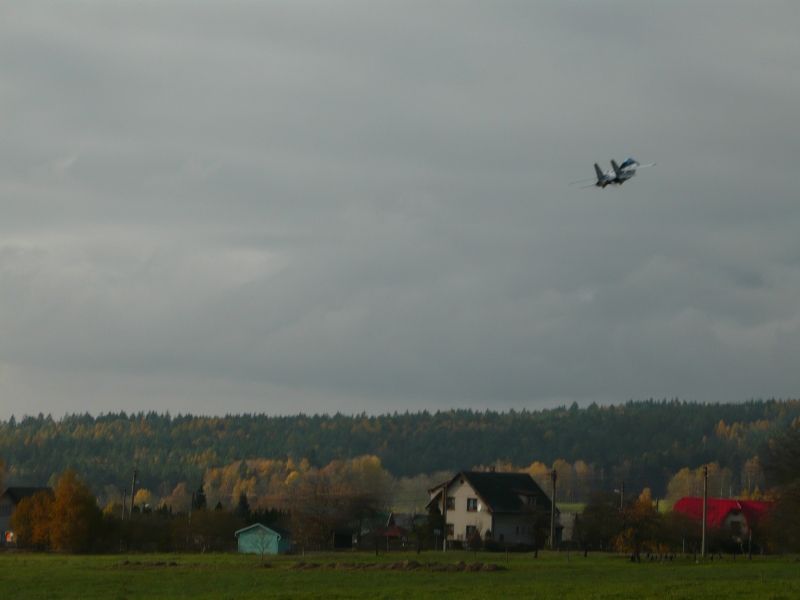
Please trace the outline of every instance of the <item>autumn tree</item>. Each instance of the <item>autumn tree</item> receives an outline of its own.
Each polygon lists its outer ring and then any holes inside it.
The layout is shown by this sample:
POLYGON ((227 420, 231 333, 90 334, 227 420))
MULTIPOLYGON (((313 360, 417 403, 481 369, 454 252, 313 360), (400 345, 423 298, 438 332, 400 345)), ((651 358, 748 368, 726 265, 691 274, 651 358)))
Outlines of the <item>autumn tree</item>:
POLYGON ((675 511, 671 511, 659 516, 656 538, 660 544, 674 551, 682 553, 693 553, 699 549, 701 542, 701 526, 696 519, 686 514, 675 511))
POLYGON ((51 545, 51 531, 53 496, 51 490, 41 490, 30 496, 22 499, 13 514, 11 520, 11 527, 15 534, 17 547, 41 550, 49 549, 51 545))
POLYGON ((330 472, 326 470, 319 471, 315 470, 304 475, 301 483, 290 492, 290 503, 293 508, 292 513, 293 532, 297 539, 303 543, 315 542, 325 544, 332 538, 334 529, 343 524, 343 517, 341 509, 341 493, 336 488, 330 472))
POLYGON ((245 526, 244 519, 224 509, 210 511, 204 510, 195 512, 192 516, 191 533, 195 540, 201 542, 203 551, 215 551, 230 550, 235 542, 234 533, 245 526))
POLYGON ((73 552, 89 550, 99 535, 102 522, 102 514, 88 485, 79 479, 75 471, 68 469, 61 477, 54 492, 51 517, 51 539, 52 547, 57 550, 67 550, 73 552))
POLYGON ((141 488, 136 491, 133 503, 138 507, 141 512, 144 512, 146 508, 152 508, 154 497, 151 491, 150 491, 145 488, 141 488))
POLYGON ((191 507, 191 492, 189 491, 185 482, 180 482, 174 489, 170 495, 163 499, 163 504, 169 506, 174 513, 188 513, 191 507))
POLYGON ((743 490, 749 497, 755 489, 764 488, 764 472, 758 454, 744 462, 740 476, 743 490))
POLYGON ((360 531, 364 521, 374 518, 378 511, 388 506, 392 480, 390 475, 383 469, 378 458, 373 456, 365 456, 348 461, 334 461, 320 469, 309 468, 301 472, 294 471, 287 479, 287 499, 290 507, 295 538, 299 541, 326 544, 331 540, 335 529, 353 526, 360 531))
POLYGON ((654 505, 649 487, 645 489, 639 497, 623 509, 623 528, 614 541, 617 549, 624 552, 630 552, 638 558, 639 553, 644 549, 659 551, 659 544, 656 540, 660 524, 659 517, 654 505))
POLYGON ((587 544, 600 550, 605 550, 610 548, 614 539, 622 529, 622 512, 618 495, 604 490, 599 490, 594 493, 584 509, 582 516, 582 533, 586 538, 587 544))
POLYGON ((776 509, 770 519, 772 533, 782 546, 787 548, 800 549, 800 420, 795 420, 789 430, 783 435, 771 440, 764 464, 764 470, 769 482, 777 487, 776 509))
MULTIPOLYGON (((671 505, 684 497, 697 497, 702 496, 704 483, 703 466, 696 469, 683 468, 669 480, 668 486, 667 501, 671 505)), ((717 461, 707 464, 708 482, 708 497, 725 497, 729 495, 731 484, 731 471, 726 467, 722 469, 717 461)))

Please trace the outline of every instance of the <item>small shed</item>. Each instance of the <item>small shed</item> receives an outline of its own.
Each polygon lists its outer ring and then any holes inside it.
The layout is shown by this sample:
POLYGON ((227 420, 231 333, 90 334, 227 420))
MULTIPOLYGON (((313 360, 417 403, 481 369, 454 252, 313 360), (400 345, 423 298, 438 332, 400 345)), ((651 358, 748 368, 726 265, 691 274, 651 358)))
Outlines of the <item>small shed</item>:
POLYGON ((238 542, 238 552, 250 554, 278 554, 288 552, 290 548, 290 542, 291 532, 277 525, 264 525, 258 523, 235 532, 238 542))

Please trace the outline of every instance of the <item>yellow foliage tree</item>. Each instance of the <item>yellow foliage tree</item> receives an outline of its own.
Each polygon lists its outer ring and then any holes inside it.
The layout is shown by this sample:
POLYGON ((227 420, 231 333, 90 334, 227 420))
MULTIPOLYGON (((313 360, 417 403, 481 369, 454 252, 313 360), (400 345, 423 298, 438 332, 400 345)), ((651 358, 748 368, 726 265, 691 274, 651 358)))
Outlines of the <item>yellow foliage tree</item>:
POLYGON ((543 463, 536 461, 522 471, 529 474, 543 490, 549 490, 550 480, 550 469, 543 463))
POLYGON ((51 544, 54 549, 75 552, 89 550, 99 532, 102 519, 102 514, 88 485, 79 479, 75 471, 68 469, 61 477, 55 490, 52 507, 51 536, 51 544))
MULTIPOLYGON (((671 478, 668 484, 667 502, 670 506, 684 497, 698 497, 703 495, 703 467, 695 469, 684 468, 671 478)), ((731 488, 731 472, 727 467, 723 468, 716 462, 707 464, 708 474, 708 496, 712 498, 721 498, 729 495, 731 488)))
POLYGON ((638 555, 642 550, 648 548, 654 551, 662 551, 655 538, 659 517, 652 500, 650 488, 645 488, 642 493, 633 504, 626 508, 624 512, 624 528, 614 541, 616 549, 623 552, 630 552, 638 555))
POLYGON ((153 507, 153 503, 154 497, 151 491, 144 488, 140 488, 142 489, 137 490, 134 499, 134 505, 139 507, 141 511, 144 510, 145 506, 153 507))
POLYGON ((163 503, 172 509, 173 512, 178 513, 188 513, 191 505, 191 494, 185 482, 181 482, 175 487, 170 496, 163 499, 163 503))

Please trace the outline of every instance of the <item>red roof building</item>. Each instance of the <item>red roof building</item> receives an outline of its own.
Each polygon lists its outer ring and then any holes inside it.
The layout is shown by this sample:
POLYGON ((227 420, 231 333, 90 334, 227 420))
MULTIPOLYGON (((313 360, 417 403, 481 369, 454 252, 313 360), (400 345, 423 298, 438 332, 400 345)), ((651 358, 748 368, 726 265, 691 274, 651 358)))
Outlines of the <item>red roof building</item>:
MULTIPOLYGON (((749 500, 738 500, 714 498, 708 498, 707 503, 707 525, 709 529, 720 528, 728 528, 732 534, 746 536, 749 532, 751 526, 756 520, 770 511, 773 506, 773 502, 749 500)), ((698 521, 702 521, 702 513, 703 499, 694 497, 684 497, 674 505, 673 510, 679 513, 685 514, 698 521)))
POLYGON ((396 525, 392 525, 385 530, 379 532, 380 535, 384 537, 400 540, 404 540, 408 538, 408 532, 403 528, 396 525))

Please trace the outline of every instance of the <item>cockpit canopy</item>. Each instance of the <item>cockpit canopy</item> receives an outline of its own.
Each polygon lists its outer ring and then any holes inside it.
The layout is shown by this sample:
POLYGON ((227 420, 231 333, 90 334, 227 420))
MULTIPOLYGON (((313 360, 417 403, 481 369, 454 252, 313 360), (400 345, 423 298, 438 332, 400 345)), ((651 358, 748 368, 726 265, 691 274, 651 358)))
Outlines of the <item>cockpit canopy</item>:
POLYGON ((632 158, 627 158, 619 167, 623 168, 636 164, 636 161, 632 158))

